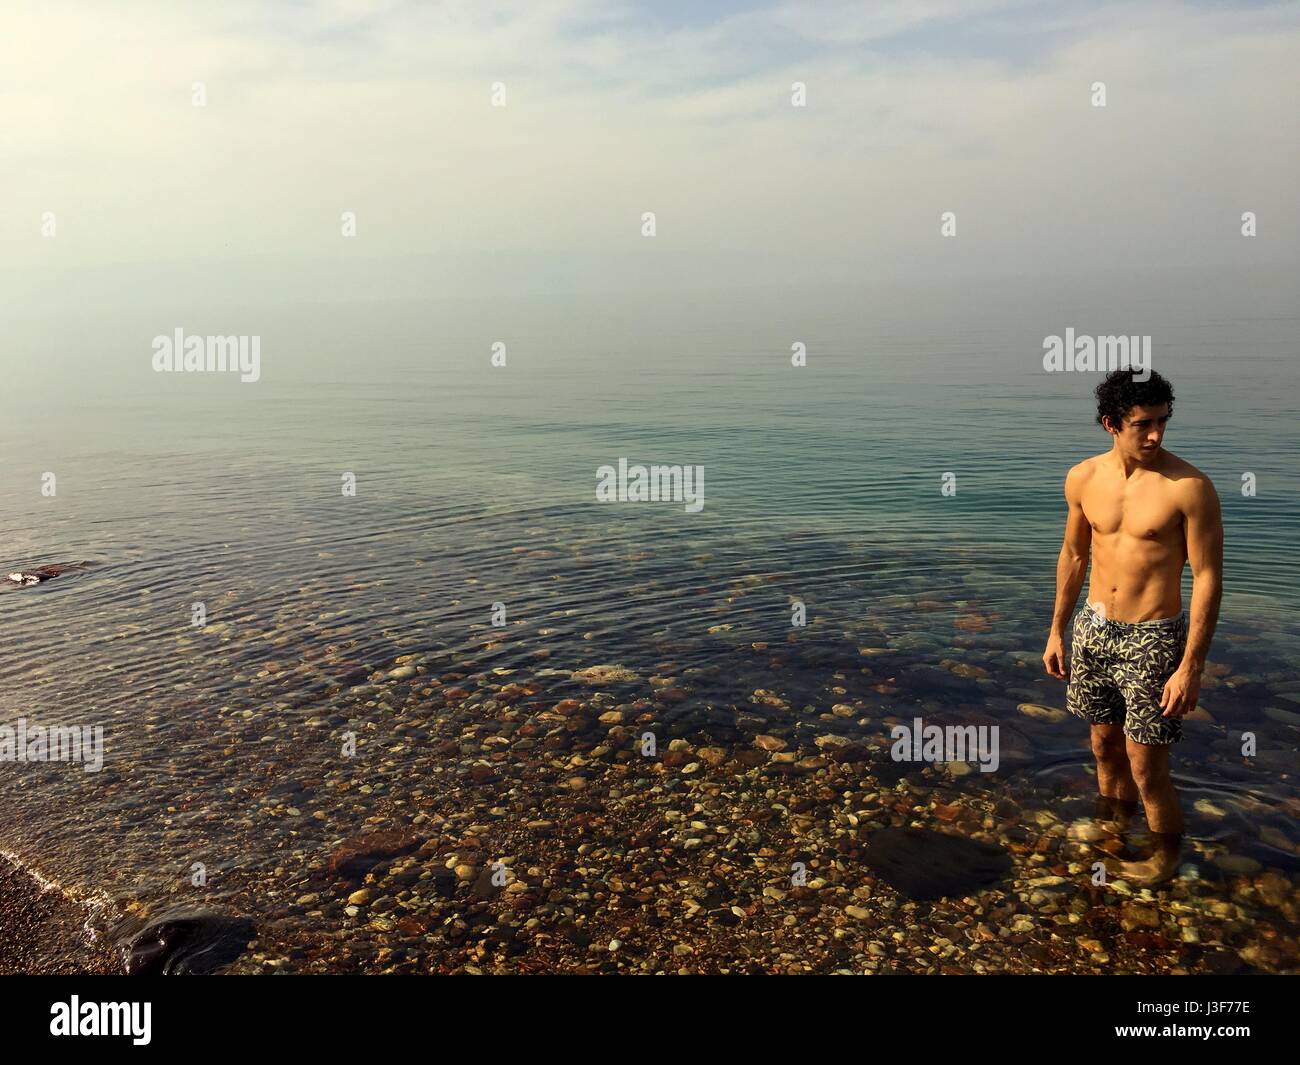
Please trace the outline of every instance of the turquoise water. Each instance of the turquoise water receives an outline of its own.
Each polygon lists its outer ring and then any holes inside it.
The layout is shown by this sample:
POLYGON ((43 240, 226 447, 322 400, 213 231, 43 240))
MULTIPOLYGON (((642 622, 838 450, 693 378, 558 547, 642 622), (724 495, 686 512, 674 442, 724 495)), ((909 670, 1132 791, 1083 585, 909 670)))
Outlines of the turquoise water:
MULTIPOLYGON (((1044 645, 1064 516, 1061 485, 1068 466, 1110 445, 1093 420, 1094 375, 1043 373, 1042 338, 1059 332, 1152 334, 1156 368, 1172 380, 1178 399, 1165 446, 1211 475, 1223 502, 1226 543, 1224 611, 1211 657, 1229 679, 1201 697, 1219 725, 1186 743, 1183 784, 1195 795, 1237 795, 1293 843, 1297 728, 1300 578, 1291 562, 1300 530, 1300 345, 1293 287, 1245 276, 1197 280, 1119 277, 1031 282, 940 282, 930 287, 653 293, 287 306, 171 307, 13 316, 0 458, 5 570, 84 559, 92 568, 30 589, 0 590, 1 708, 6 716, 106 724, 108 757, 99 776, 55 766, 0 767, 0 794, 9 812, 0 845, 108 906, 184 898, 193 860, 229 871, 208 897, 247 909, 288 850, 309 857, 379 810, 321 796, 295 820, 265 824, 256 813, 270 779, 329 771, 337 746, 312 721, 353 719, 371 692, 354 690, 402 654, 435 653, 519 680, 541 669, 616 663, 647 673, 669 662, 695 682, 671 714, 678 726, 745 703, 756 688, 779 689, 797 706, 860 697, 875 701, 876 715, 978 711, 1013 726, 1021 700, 1063 706, 1064 691, 1033 662, 1044 645), (150 371, 151 338, 180 326, 188 333, 261 335, 261 381, 150 371), (596 503, 596 469, 627 460, 705 467, 705 508, 596 503), (904 655, 887 675, 842 679, 867 636, 904 655), (1270 763, 1250 777, 1225 754, 1231 732, 1256 728, 1270 763), (985 672, 959 678, 940 663, 956 658, 985 672), (793 602, 806 603, 809 626, 791 629, 793 602), (488 365, 495 341, 506 343, 507 367, 488 365), (808 366, 790 366, 792 343, 807 345, 808 366), (193 603, 204 603, 208 627, 191 626, 193 603), (44 472, 57 474, 57 495, 41 495, 44 472), (1242 474, 1255 474, 1258 495, 1242 496, 1242 474), (507 626, 491 626, 495 602, 506 604, 507 626), (956 496, 939 491, 946 472, 956 473, 956 496), (779 662, 753 644, 787 645, 779 662), (340 492, 344 473, 356 474, 356 496, 340 492)), ((1025 733, 1003 771, 1035 785, 1087 764, 1086 737, 1069 724, 1025 733)), ((1285 869, 1300 852, 1231 837, 1285 869)), ((378 779, 409 790, 401 747, 378 779)), ((1222 840, 1224 828, 1192 819, 1192 832, 1222 840)))

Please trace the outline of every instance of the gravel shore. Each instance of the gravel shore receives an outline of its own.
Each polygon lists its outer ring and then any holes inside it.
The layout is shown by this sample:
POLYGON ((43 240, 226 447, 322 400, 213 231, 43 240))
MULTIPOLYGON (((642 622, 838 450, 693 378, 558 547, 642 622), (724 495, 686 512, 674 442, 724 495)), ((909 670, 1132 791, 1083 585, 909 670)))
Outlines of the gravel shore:
MULTIPOLYGON (((1197 708, 1182 755, 1212 787, 1193 781, 1184 800, 1191 826, 1176 879, 1153 889, 1123 881, 1117 862, 1145 856, 1141 817, 1120 837, 1094 822, 1095 781, 1087 751, 1070 745, 1066 711, 1030 699, 1033 655, 1016 650, 960 661, 954 648, 928 666, 937 638, 877 633, 848 648, 800 650, 754 642, 751 651, 693 665, 667 655, 652 664, 565 662, 546 647, 528 667, 496 666, 490 652, 416 651, 372 665, 342 643, 304 660, 325 687, 278 699, 267 687, 215 714, 222 759, 207 774, 101 775, 94 800, 117 818, 123 840, 139 825, 162 824, 155 850, 116 867, 135 878, 156 864, 174 872, 145 891, 120 887, 111 876, 68 878, 104 898, 103 927, 115 943, 148 930, 141 960, 162 970, 245 973, 1087 973, 1100 974, 1295 973, 1300 956, 1300 901, 1293 830, 1300 799, 1265 785, 1292 771, 1296 753, 1281 741, 1243 761, 1229 733, 1251 719, 1256 691, 1287 702, 1286 676, 1238 674, 1225 664, 1207 668, 1215 714, 1197 708), (899 759, 893 731, 924 721, 998 730, 1000 770, 983 773, 978 762, 899 759)), ((14 871, 0 888, 0 918, 17 955, 0 960, 0 971, 119 971, 116 957, 86 949, 79 908, 14 871)))
POLYGON ((34 878, 7 858, 0 855, 0 975, 118 974, 124 971, 117 953, 102 943, 90 943, 85 930, 85 914, 80 906, 56 890, 47 890, 34 878))
MULTIPOLYGON (((802 713, 768 690, 753 697, 782 711, 779 722, 742 711, 710 724, 699 715, 670 716, 686 694, 675 677, 641 678, 624 666, 602 666, 518 680, 457 671, 436 679, 416 657, 398 661, 368 695, 364 754, 293 786, 275 801, 306 818, 313 794, 347 795, 357 832, 351 832, 262 887, 259 901, 273 910, 232 972, 697 973, 1208 973, 1293 971, 1300 952, 1295 936, 1300 896, 1289 877, 1218 845, 1191 839, 1180 878, 1154 891, 1092 874, 1107 841, 1093 839, 1082 786, 1014 777, 989 786, 968 764, 904 765, 888 757, 889 716, 870 728, 865 704, 802 713), (398 748, 419 743, 421 781, 403 777, 398 748), (648 757, 639 744, 654 734, 662 746, 648 757)), ((1017 728, 1048 731, 1055 710, 1026 706, 1017 728)), ((1013 756, 1018 729, 1003 721, 1003 757, 1013 756)))

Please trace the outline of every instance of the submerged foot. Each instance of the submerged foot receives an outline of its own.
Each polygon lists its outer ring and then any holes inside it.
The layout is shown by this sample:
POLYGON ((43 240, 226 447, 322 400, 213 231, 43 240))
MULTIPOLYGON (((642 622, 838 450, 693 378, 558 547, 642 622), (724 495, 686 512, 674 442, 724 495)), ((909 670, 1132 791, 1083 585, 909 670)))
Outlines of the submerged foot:
POLYGON ((1123 861, 1118 863, 1116 871, 1125 880, 1137 886, 1152 886, 1171 880, 1179 869, 1181 834, 1151 833, 1155 845, 1154 852, 1150 857, 1137 861, 1123 861))
POLYGON ((1138 804, 1135 800, 1098 795, 1095 800, 1094 821, 1107 833, 1113 836, 1121 836, 1128 831, 1130 822, 1137 810, 1138 804))
POLYGON ((1151 886, 1165 882, 1173 878, 1178 868, 1178 859, 1169 860, 1163 856, 1158 855, 1142 861, 1120 862, 1117 867, 1117 874, 1126 881, 1137 886, 1151 886))

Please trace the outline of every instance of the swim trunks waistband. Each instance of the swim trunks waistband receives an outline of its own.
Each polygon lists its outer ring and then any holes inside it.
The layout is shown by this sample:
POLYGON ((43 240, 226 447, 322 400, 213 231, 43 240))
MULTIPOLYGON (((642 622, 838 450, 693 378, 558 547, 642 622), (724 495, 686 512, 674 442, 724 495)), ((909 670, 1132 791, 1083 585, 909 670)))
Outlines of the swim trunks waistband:
POLYGON ((1115 621, 1107 618, 1093 607, 1090 602, 1085 601, 1084 609, 1094 624, 1104 624, 1121 629, 1175 628, 1186 623, 1187 616, 1186 611, 1181 611, 1178 615, 1168 618, 1157 619, 1133 623, 1115 621))

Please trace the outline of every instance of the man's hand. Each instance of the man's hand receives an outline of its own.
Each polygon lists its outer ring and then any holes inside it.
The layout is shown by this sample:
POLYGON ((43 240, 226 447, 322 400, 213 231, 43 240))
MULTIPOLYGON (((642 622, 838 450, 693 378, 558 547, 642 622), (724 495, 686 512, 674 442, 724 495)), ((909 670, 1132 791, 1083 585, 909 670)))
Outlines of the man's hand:
POLYGON ((1180 718, 1191 712, 1197 705, 1201 680, 1199 671, 1189 666, 1180 666, 1170 677, 1163 688, 1160 704, 1164 709, 1162 716, 1180 718))
POLYGON ((1068 667, 1061 633, 1052 633, 1049 637, 1043 659, 1046 671, 1050 675, 1062 680, 1068 680, 1068 667))

